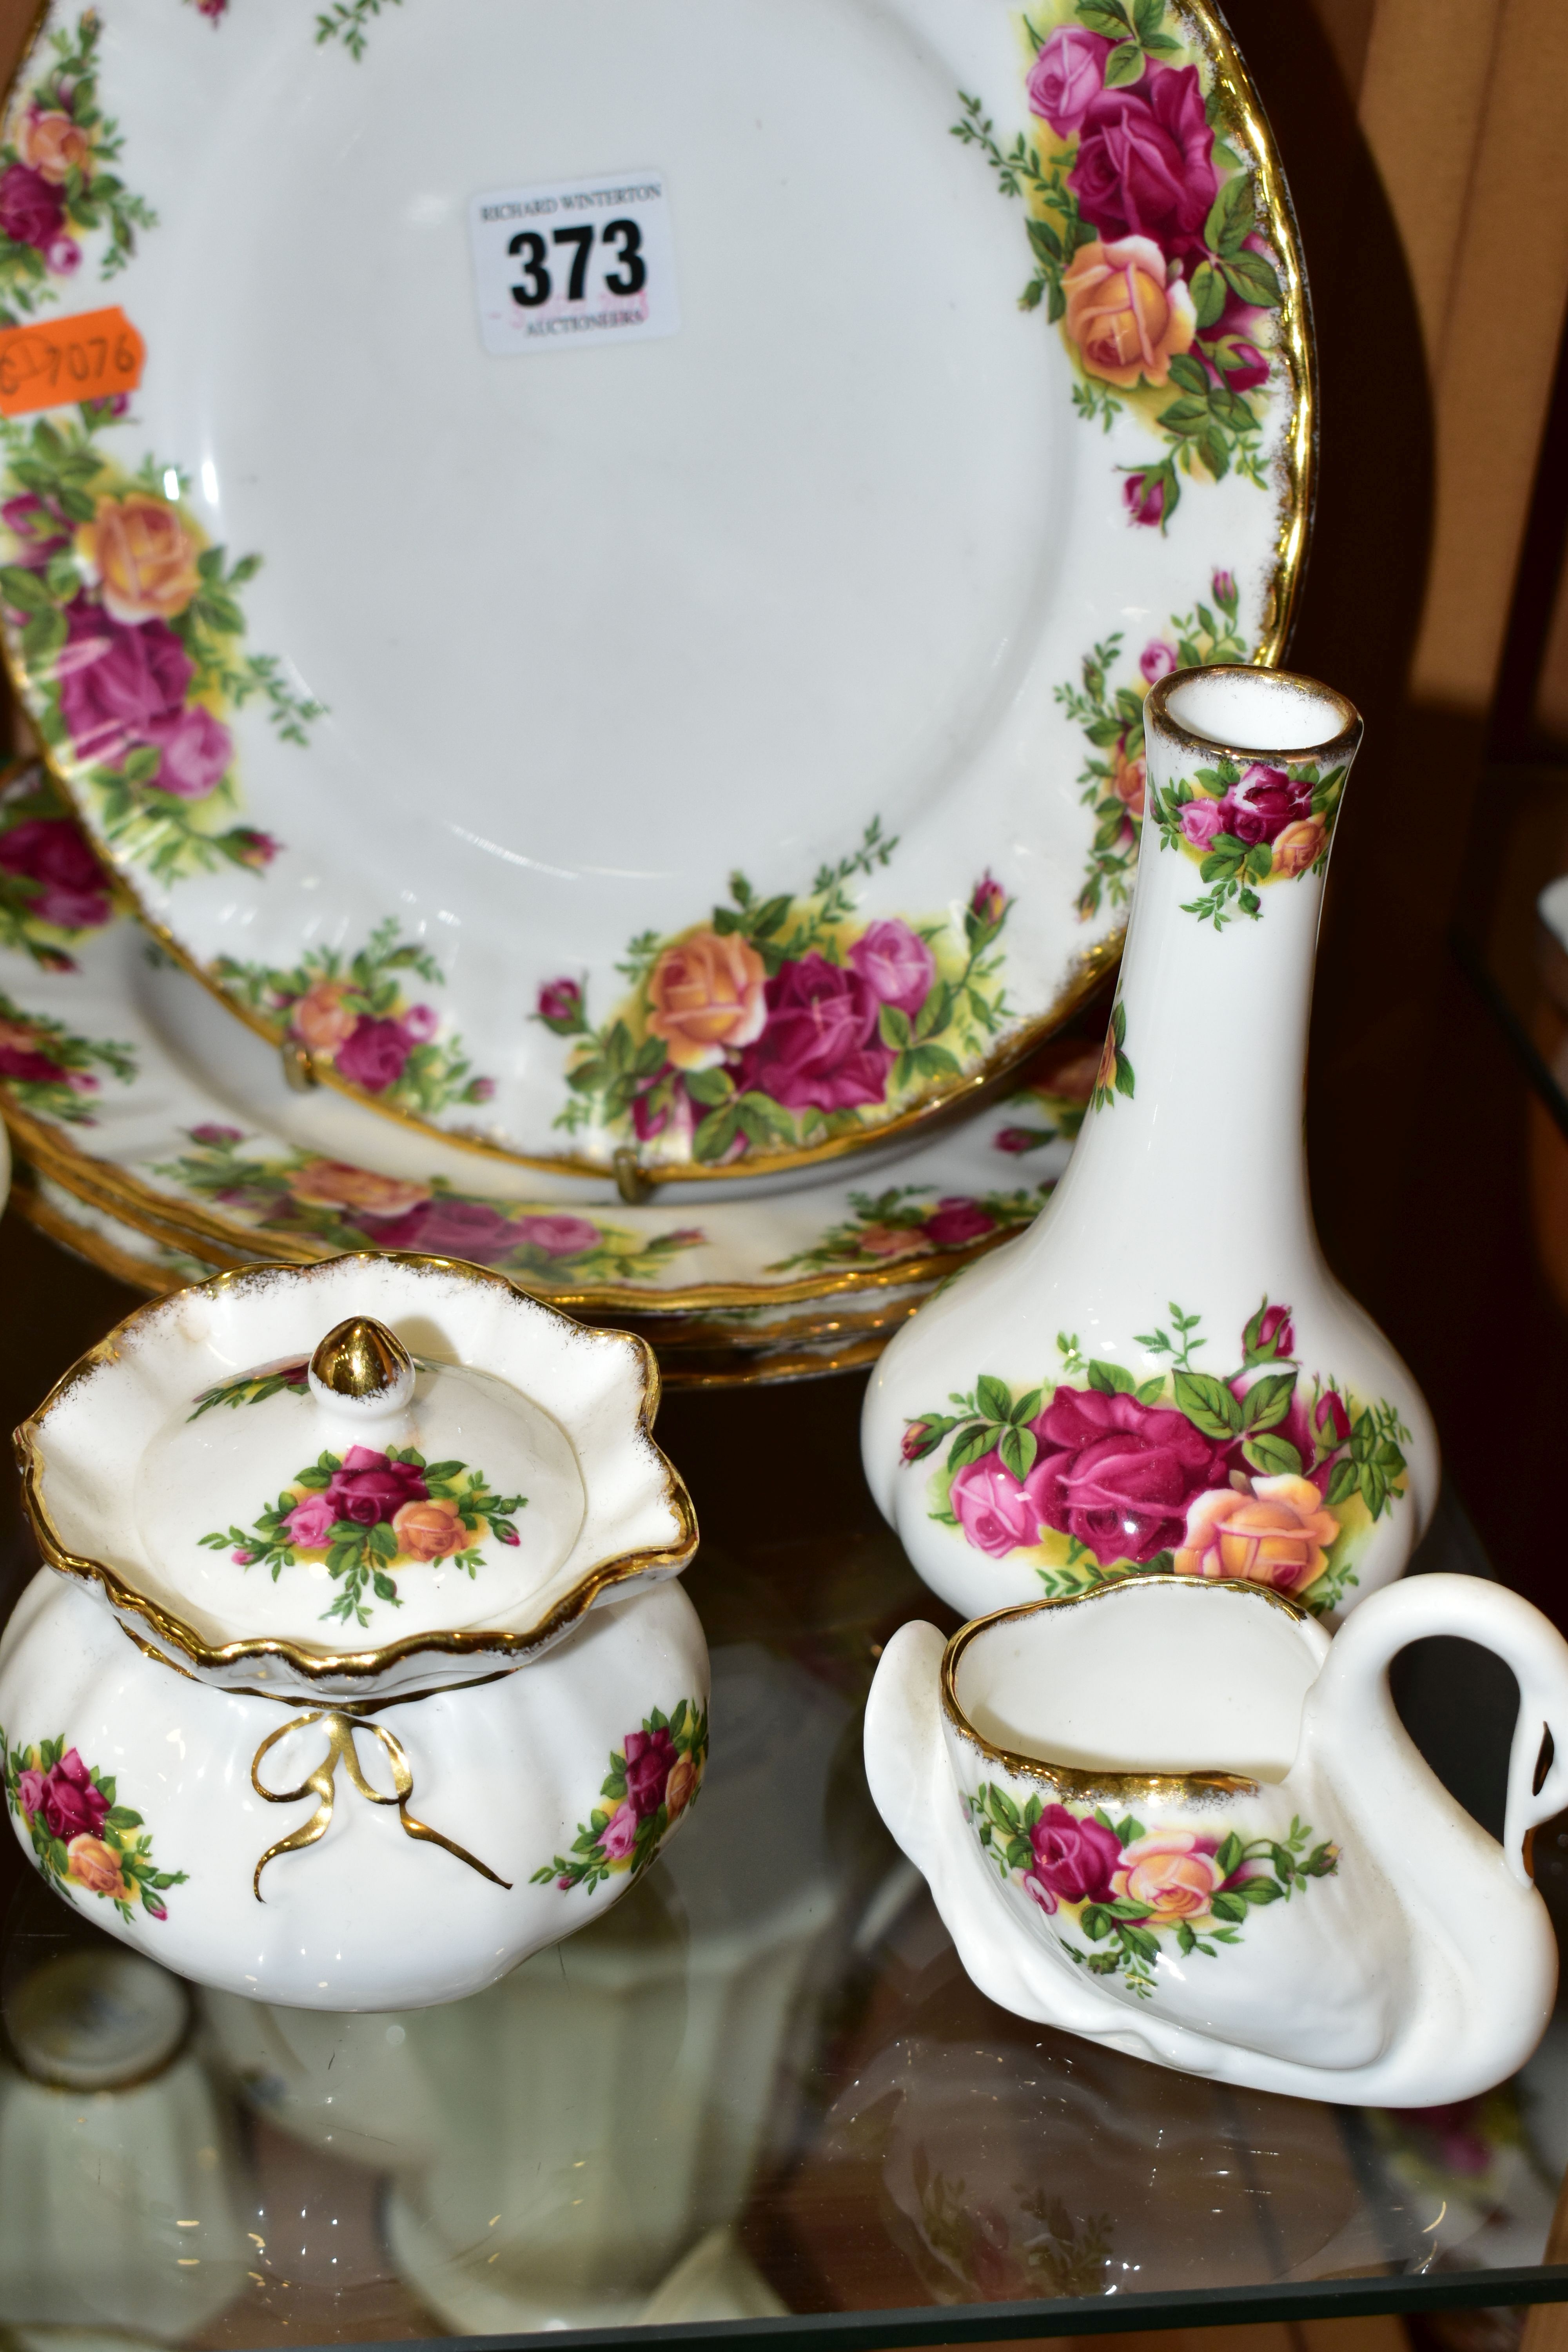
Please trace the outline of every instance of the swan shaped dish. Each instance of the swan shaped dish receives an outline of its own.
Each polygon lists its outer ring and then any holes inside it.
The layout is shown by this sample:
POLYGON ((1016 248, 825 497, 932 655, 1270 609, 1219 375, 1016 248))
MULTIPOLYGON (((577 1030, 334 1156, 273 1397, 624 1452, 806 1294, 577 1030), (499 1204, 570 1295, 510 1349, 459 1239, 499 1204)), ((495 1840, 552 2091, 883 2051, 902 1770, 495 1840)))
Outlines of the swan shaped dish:
POLYGON ((1473 2096, 1521 2065, 1547 2024, 1556 1983, 1556 1939, 1526 1864, 1526 1832, 1568 1802, 1568 1644, 1529 1603, 1479 1579, 1431 1574, 1371 1594, 1333 1640, 1298 1606, 1259 1587, 1138 1576, 1066 1601, 1035 1602, 974 1621, 947 1643, 927 1623, 906 1624, 885 1649, 870 1695, 864 1736, 869 1789, 894 1837, 924 1874, 970 1978, 1004 2008, 1146 2059, 1223 2082, 1340 2102, 1415 2108, 1473 2096), (1402 1730, 1387 1685, 1389 1661, 1409 1642, 1436 1633, 1464 1636, 1498 1652, 1521 1689, 1501 1848, 1448 1797, 1402 1730), (1538 1770, 1549 1731, 1554 1760, 1538 1770))

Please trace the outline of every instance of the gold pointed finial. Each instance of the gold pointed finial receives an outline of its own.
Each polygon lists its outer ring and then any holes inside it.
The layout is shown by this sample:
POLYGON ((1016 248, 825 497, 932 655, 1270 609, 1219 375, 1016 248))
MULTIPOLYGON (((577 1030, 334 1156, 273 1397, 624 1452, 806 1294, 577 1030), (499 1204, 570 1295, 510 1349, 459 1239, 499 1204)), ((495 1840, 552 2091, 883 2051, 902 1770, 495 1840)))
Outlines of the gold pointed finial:
POLYGON ((315 1381, 337 1396, 367 1401, 385 1396, 412 1379, 412 1360, 402 1343, 389 1328, 373 1318, 355 1317, 338 1325, 321 1341, 310 1359, 310 1370, 315 1381))

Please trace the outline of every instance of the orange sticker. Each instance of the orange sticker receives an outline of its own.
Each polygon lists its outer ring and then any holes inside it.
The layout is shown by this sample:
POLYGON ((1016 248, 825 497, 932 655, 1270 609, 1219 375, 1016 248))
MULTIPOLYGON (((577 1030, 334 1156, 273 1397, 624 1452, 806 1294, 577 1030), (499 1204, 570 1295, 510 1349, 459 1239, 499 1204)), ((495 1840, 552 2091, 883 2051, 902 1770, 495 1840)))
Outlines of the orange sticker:
POLYGON ((134 389, 140 383, 146 349, 140 334, 119 306, 0 331, 0 415, 16 415, 58 405, 110 397, 134 389))

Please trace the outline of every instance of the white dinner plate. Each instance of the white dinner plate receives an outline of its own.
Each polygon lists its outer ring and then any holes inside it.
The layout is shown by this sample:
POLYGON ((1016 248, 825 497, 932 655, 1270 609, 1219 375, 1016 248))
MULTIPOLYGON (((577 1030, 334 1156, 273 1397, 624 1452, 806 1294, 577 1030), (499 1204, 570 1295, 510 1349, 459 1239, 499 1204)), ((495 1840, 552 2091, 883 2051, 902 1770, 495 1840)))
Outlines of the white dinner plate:
POLYGON ((41 331, 0 354, 0 405, 113 389, 145 358, 131 392, 0 416, 6 648, 58 773, 164 938, 251 1023, 378 1108, 545 1166, 646 1180, 784 1170, 908 1128, 1058 1023, 1116 952, 1142 788, 1138 694, 1176 659, 1278 656, 1306 530, 1311 399, 1304 292, 1288 201, 1251 90, 1216 17, 1164 1, 1055 0, 1024 16, 994 0, 400 0, 54 4, 15 89, 0 154, 0 304, 41 331))

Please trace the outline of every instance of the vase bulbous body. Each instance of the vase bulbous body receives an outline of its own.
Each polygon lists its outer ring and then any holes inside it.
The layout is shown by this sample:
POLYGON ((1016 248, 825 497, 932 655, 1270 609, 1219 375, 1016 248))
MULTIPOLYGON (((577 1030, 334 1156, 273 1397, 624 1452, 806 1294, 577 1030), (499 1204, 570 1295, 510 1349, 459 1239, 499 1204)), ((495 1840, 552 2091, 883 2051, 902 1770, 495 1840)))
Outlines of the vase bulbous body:
POLYGON ((1401 1571, 1436 1503, 1439 1459, 1430 1416, 1412 1377, 1384 1336, 1328 1271, 1312 1223, 1305 1169, 1303 1094, 1313 962, 1329 848, 1362 721, 1341 695, 1285 673, 1222 667, 1173 674, 1153 687, 1145 707, 1147 805, 1121 976, 1090 1107, 1068 1171, 1034 1227, 956 1278, 917 1313, 879 1361, 864 1409, 862 1454, 871 1489, 923 1580, 965 1617, 1150 1570, 1268 1585, 1331 1621, 1401 1571))

